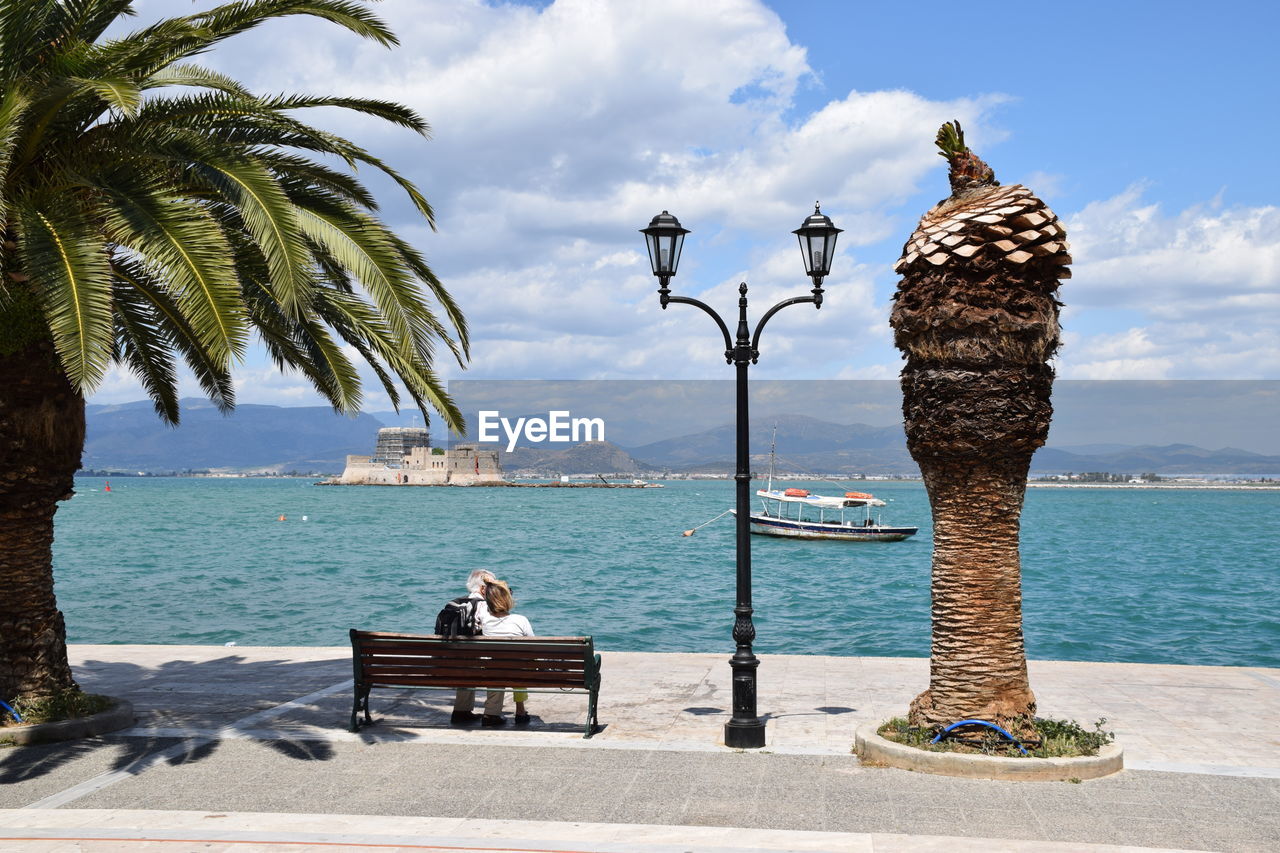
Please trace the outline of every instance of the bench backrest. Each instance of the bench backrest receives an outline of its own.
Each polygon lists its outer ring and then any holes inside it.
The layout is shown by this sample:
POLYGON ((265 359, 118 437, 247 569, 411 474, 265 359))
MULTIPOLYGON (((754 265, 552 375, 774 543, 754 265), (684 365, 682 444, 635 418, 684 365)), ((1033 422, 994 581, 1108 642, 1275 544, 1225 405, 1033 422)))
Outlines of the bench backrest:
POLYGON ((447 640, 438 636, 359 631, 351 629, 355 683, 362 686, 451 687, 592 688, 600 677, 592 637, 478 637, 447 640))

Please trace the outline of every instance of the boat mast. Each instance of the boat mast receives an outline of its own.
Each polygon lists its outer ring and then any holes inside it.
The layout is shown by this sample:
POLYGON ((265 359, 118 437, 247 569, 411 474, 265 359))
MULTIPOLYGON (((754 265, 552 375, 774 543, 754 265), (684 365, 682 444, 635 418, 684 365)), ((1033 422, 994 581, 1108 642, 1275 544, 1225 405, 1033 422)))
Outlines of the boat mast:
POLYGON ((777 422, 775 419, 771 441, 771 449, 769 473, 767 491, 772 491, 772 483, 774 472, 774 467, 776 447, 776 440, 777 422))

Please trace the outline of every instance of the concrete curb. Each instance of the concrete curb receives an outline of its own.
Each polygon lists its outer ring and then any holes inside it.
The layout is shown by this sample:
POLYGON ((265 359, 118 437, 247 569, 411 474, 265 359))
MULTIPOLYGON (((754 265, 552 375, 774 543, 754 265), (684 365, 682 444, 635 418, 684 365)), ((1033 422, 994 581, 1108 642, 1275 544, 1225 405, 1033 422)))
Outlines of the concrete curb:
POLYGON ((112 732, 131 727, 136 720, 131 702, 118 698, 115 705, 107 710, 87 717, 54 722, 0 729, 0 742, 11 742, 21 746, 82 738, 112 732))
POLYGON ((1070 758, 1013 758, 957 753, 931 752, 891 741, 877 734, 880 723, 869 723, 857 728, 855 750, 861 762, 938 775, 987 779, 1022 781, 1062 781, 1092 779, 1111 775, 1123 769, 1123 750, 1116 742, 1103 746, 1097 756, 1070 758))

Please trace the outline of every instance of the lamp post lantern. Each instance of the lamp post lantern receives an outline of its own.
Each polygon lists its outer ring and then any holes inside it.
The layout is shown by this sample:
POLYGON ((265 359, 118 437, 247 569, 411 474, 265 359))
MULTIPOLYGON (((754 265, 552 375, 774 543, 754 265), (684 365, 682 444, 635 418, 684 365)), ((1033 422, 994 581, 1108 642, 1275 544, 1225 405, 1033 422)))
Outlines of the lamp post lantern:
POLYGON ((813 280, 812 295, 787 299, 771 306, 752 331, 747 320, 747 284, 739 284, 737 336, 731 337, 727 324, 712 308, 697 299, 670 295, 669 282, 676 273, 685 235, 689 232, 667 210, 657 215, 643 232, 646 239, 653 273, 659 280, 660 305, 664 309, 671 303, 694 305, 714 319, 724 338, 726 362, 736 367, 736 602, 732 635, 737 649, 731 660, 733 714, 725 726, 725 746, 737 748, 759 748, 765 746, 765 723, 757 714, 756 670, 760 664, 751 647, 756 635, 753 619, 750 535, 750 500, 748 367, 759 360, 759 338, 767 322, 782 308, 808 302, 820 309, 823 297, 822 282, 829 272, 839 230, 815 203, 815 212, 794 232, 799 238, 807 275, 813 280))

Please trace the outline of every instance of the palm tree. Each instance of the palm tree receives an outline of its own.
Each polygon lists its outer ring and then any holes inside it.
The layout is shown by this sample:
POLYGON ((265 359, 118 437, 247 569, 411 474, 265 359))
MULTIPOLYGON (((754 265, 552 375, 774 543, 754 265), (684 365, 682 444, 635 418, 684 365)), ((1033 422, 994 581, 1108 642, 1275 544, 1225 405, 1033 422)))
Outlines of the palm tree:
POLYGON ((1045 441, 1052 412, 1050 394, 1054 372, 1048 362, 1059 345, 1057 281, 1069 276, 1066 235, 1056 216, 1023 185, 999 186, 990 167, 969 150, 958 122, 943 124, 936 142, 950 166, 951 194, 923 216, 895 268, 902 276, 891 318, 896 344, 908 357, 901 377, 908 448, 921 469, 933 513, 932 632, 930 687, 911 704, 911 723, 935 727, 971 717, 1023 728, 1035 714, 1035 699, 1028 682, 1021 616, 1019 522, 1031 456, 1045 441))
POLYGON ((298 111, 331 106, 374 116, 426 136, 429 127, 412 110, 391 102, 330 96, 262 96, 190 59, 268 20, 295 15, 314 15, 388 47, 395 36, 362 3, 349 0, 245 0, 157 23, 116 39, 103 36, 109 26, 132 11, 130 0, 0 0, 0 402, 0 698, 35 697, 75 687, 66 657, 64 622, 54 598, 51 549, 56 502, 70 497, 84 442, 84 400, 114 363, 126 366, 141 380, 163 421, 179 423, 176 362, 184 359, 205 392, 225 413, 234 407, 231 369, 256 335, 278 367, 301 372, 340 413, 359 411, 362 385, 348 351, 367 362, 398 407, 397 378, 419 408, 436 410, 451 429, 461 427, 461 416, 432 369, 434 351, 442 344, 461 365, 469 355, 465 318, 418 251, 379 221, 370 191, 336 163, 378 169, 402 187, 420 215, 434 227, 432 208, 415 186, 359 145, 300 121, 298 111))

